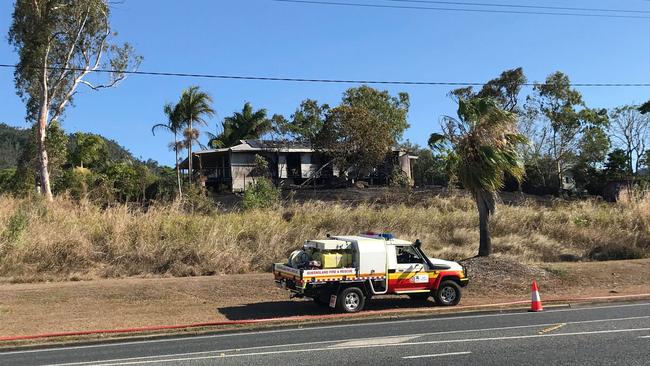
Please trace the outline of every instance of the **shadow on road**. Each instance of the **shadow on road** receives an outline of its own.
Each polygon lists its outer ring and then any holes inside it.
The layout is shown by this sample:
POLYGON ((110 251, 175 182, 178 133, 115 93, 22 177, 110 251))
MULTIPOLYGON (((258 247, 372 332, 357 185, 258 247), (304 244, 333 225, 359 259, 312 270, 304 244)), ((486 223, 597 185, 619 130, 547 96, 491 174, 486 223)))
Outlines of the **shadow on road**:
MULTIPOLYGON (((319 306, 310 300, 281 301, 266 302, 237 306, 219 308, 216 310, 230 320, 244 320, 266 318, 298 316, 309 315, 323 315, 336 313, 335 309, 319 306)), ((429 308, 435 306, 434 301, 418 301, 407 298, 390 297, 392 298, 374 298, 366 304, 365 310, 379 310, 409 308, 429 308)))

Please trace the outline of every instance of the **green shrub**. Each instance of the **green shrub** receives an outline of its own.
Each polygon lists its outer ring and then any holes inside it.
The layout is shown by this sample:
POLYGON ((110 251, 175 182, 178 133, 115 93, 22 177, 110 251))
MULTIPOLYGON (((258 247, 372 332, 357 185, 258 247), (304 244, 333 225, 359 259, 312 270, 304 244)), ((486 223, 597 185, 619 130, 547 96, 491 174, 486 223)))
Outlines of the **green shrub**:
POLYGON ((6 227, 5 233, 5 237, 8 241, 12 242, 16 241, 27 227, 29 218, 28 213, 23 207, 19 207, 14 214, 10 217, 6 227))
POLYGON ((9 193, 12 191, 14 183, 14 177, 16 173, 16 168, 9 168, 0 170, 0 193, 9 193))
POLYGON ((77 199, 85 198, 88 195, 89 189, 92 186, 95 179, 94 174, 88 168, 76 167, 75 168, 65 171, 63 178, 60 183, 61 186, 65 187, 71 196, 77 199))
POLYGON ((211 214, 215 212, 217 208, 217 206, 213 198, 209 196, 206 191, 197 187, 189 186, 185 188, 183 195, 183 200, 182 202, 184 210, 189 213, 194 213, 211 214))
POLYGON ((411 181, 405 172, 398 168, 394 168, 391 173, 389 180, 389 184, 391 187, 410 188, 411 186, 411 181))
POLYGON ((245 209, 266 208, 271 207, 278 204, 280 200, 280 193, 279 189, 275 187, 269 179, 265 178, 258 178, 255 183, 249 185, 244 194, 243 201, 243 205, 245 209))

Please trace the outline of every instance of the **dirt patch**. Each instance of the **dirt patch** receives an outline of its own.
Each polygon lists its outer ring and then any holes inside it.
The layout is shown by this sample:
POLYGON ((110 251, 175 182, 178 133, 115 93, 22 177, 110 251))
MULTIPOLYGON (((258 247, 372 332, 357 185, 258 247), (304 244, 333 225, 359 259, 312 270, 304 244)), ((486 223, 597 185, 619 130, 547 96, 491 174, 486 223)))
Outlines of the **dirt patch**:
MULTIPOLYGON (((91 281, 0 285, 0 336, 22 335, 43 333, 181 324, 216 321, 330 313, 330 309, 317 308, 311 301, 289 300, 287 293, 274 287, 272 275, 265 273, 187 278, 136 278, 99 280, 91 281)), ((543 299, 621 294, 650 293, 650 259, 591 263, 557 263, 526 266, 496 257, 485 259, 471 259, 464 262, 470 269, 471 282, 464 292, 462 305, 473 305, 529 299, 531 280, 537 279, 543 299)), ((368 306, 369 310, 395 309, 434 306, 431 302, 414 302, 405 297, 390 296, 373 298, 368 306)))
POLYGON ((521 279, 534 279, 541 282, 555 276, 554 274, 545 269, 533 264, 525 264, 509 259, 493 256, 489 257, 476 257, 460 261, 461 264, 467 268, 470 278, 472 278, 470 289, 476 289, 477 293, 481 293, 488 289, 500 292, 514 289, 521 290, 523 287, 530 286, 530 283, 523 283, 521 279))

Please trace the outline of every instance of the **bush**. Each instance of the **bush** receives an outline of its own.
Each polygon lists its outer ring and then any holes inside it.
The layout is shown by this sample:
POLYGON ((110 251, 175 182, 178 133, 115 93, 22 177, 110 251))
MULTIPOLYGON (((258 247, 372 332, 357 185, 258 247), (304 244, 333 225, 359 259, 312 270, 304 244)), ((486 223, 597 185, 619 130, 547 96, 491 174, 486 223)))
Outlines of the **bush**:
POLYGON ((14 177, 16 173, 16 168, 9 168, 0 170, 0 193, 9 193, 12 191, 14 183, 14 177))
POLYGON ((411 186, 411 181, 406 174, 406 173, 399 168, 394 168, 391 173, 389 180, 389 184, 391 187, 410 188, 411 186))
POLYGON ((4 232, 4 237, 10 242, 16 241, 25 230, 27 227, 29 218, 28 213, 21 205, 16 211, 9 219, 4 232))
POLYGON ((643 251, 631 244, 620 244, 610 244, 603 246, 599 246, 589 251, 587 255, 589 259, 597 261, 617 260, 634 259, 640 259, 645 257, 643 251))
POLYGON ((65 172, 62 179, 58 182, 61 187, 57 187, 61 192, 65 187, 71 196, 77 199, 86 198, 90 189, 93 185, 95 178, 94 174, 88 168, 76 167, 65 172))
POLYGON ((183 195, 183 199, 182 204, 185 211, 189 213, 194 213, 211 214, 215 212, 217 208, 216 204, 212 197, 210 197, 206 191, 197 187, 189 186, 185 188, 183 195))
POLYGON ((243 201, 243 205, 245 209, 268 208, 277 205, 280 200, 280 193, 279 189, 275 187, 269 179, 265 178, 258 178, 255 183, 249 185, 244 194, 243 201))

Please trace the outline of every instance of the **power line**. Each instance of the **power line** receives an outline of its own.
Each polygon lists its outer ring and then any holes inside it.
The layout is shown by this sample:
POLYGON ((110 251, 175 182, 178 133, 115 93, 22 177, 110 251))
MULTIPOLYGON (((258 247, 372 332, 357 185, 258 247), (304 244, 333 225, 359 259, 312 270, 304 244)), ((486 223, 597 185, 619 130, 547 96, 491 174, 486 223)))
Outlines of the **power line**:
POLYGON ((650 19, 648 16, 625 15, 603 14, 572 13, 562 12, 521 11, 513 10, 500 10, 480 9, 458 8, 429 7, 423 6, 414 6, 392 5, 379 4, 357 3, 347 3, 328 1, 302 0, 271 0, 277 2, 302 4, 319 5, 343 6, 352 7, 375 8, 402 9, 418 10, 441 11, 471 12, 476 13, 495 13, 516 14, 539 15, 589 17, 612 18, 650 19))
POLYGON ((538 5, 526 5, 508 4, 486 3, 463 2, 449 1, 419 0, 384 0, 386 1, 402 3, 417 3, 434 4, 457 5, 470 6, 493 7, 516 8, 538 9, 559 10, 586 11, 602 12, 625 13, 631 13, 650 14, 650 11, 639 10, 615 9, 591 8, 569 7, 544 6, 538 5))
MULTIPOLYGON (((277 77, 230 75, 167 72, 135 71, 117 71, 120 73, 134 75, 183 77, 192 78, 225 79, 236 80, 268 81, 289 82, 318 83, 366 84, 401 85, 445 86, 482 86, 486 83, 480 82, 446 82, 424 81, 405 81, 383 80, 336 79, 305 78, 287 77, 277 77)), ((650 87, 650 83, 574 83, 570 86, 577 87, 650 87)), ((47 67, 48 70, 69 71, 85 71, 84 69, 76 68, 47 67)), ((98 69, 93 71, 97 73, 115 73, 115 71, 107 69, 98 69)), ((17 65, 5 64, 0 64, 1 68, 17 68, 17 65)), ((535 83, 527 83, 523 86, 535 86, 535 83)), ((32 67, 38 69, 44 69, 41 67, 32 67)))

